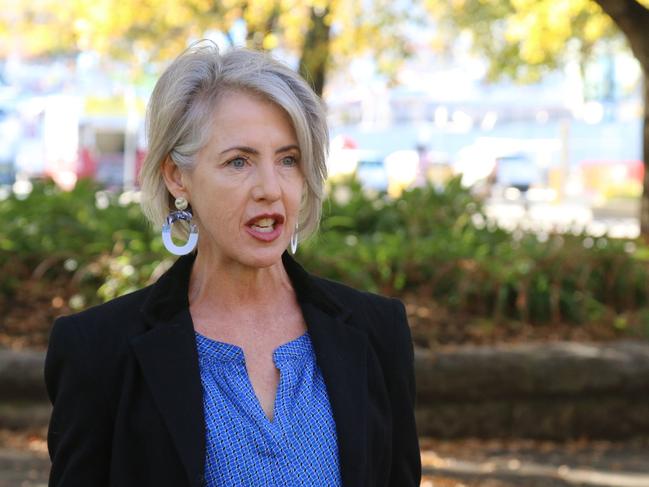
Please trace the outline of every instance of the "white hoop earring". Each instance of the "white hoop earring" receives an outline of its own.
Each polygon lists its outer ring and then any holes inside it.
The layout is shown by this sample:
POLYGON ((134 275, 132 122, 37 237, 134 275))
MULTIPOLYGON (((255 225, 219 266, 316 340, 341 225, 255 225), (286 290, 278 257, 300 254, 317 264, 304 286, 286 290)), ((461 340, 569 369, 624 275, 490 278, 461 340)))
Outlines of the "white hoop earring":
POLYGON ((170 253, 180 256, 188 254, 193 251, 197 244, 198 238, 198 228, 192 221, 193 216, 190 210, 186 210, 188 203, 184 198, 178 198, 175 202, 176 207, 180 210, 169 213, 162 228, 162 240, 165 247, 170 253), (189 228, 189 234, 187 242, 181 246, 176 245, 172 239, 172 232, 171 228, 174 222, 181 220, 188 222, 189 228))
POLYGON ((296 222, 295 230, 291 237, 290 242, 290 249, 292 254, 295 255, 298 247, 298 225, 296 222))

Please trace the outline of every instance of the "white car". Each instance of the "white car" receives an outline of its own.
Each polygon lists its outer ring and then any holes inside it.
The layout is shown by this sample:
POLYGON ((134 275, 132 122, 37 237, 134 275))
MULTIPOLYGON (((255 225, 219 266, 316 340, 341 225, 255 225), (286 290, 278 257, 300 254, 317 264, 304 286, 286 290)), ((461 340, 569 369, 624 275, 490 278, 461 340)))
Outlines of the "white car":
POLYGON ((532 185, 540 183, 542 176, 539 168, 531 157, 523 153, 518 153, 497 157, 495 161, 494 174, 494 185, 506 190, 508 188, 515 188, 522 193, 525 193, 532 185))

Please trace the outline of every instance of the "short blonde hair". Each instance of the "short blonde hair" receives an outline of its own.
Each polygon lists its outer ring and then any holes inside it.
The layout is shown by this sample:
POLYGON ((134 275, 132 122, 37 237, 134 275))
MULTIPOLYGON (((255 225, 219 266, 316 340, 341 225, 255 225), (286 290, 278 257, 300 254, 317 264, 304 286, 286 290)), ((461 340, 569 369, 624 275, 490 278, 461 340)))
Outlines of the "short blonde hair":
POLYGON ((198 152, 206 145, 210 132, 212 114, 219 97, 233 90, 254 93, 274 103, 285 110, 292 122, 301 152, 301 166, 306 185, 299 214, 299 236, 301 241, 313 234, 319 223, 327 173, 326 162, 329 140, 325 113, 322 101, 296 72, 265 53, 239 48, 220 53, 216 45, 208 41, 200 41, 186 50, 167 67, 156 84, 148 105, 146 126, 148 149, 140 174, 142 194, 141 205, 145 215, 156 228, 160 228, 170 210, 175 210, 172 197, 165 185, 162 173, 162 164, 168 157, 181 169, 190 169, 198 152))

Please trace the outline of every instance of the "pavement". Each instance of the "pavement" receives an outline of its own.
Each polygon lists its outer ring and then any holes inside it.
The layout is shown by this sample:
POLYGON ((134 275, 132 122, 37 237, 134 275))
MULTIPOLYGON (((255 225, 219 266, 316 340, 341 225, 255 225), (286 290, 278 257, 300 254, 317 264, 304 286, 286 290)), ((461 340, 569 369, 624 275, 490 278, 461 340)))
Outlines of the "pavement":
MULTIPOLYGON (((649 440, 641 439, 618 442, 581 440, 565 443, 559 443, 525 440, 436 440, 421 438, 423 474, 422 487, 649 487, 649 440)), ((49 464, 43 430, 24 432, 0 431, 0 487, 47 487, 49 464)))
POLYGON ((582 440, 562 443, 524 440, 471 440, 437 441, 422 438, 422 461, 424 477, 421 487, 445 487, 449 486, 480 487, 649 487, 649 441, 642 439, 619 442, 582 440))
POLYGON ((50 462, 49 458, 46 454, 19 450, 8 448, 0 448, 0 487, 47 487, 47 481, 50 462))

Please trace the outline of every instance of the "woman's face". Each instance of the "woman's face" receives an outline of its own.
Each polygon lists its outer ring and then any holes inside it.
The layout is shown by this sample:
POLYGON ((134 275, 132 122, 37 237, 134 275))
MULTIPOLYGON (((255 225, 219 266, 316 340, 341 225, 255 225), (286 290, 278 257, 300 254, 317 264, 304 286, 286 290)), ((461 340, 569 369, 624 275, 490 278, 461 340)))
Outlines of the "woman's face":
POLYGON ((216 257, 253 267, 265 267, 278 263, 295 229, 302 196, 304 179, 301 167, 301 156, 296 135, 289 117, 280 107, 255 95, 239 91, 234 91, 223 96, 215 108, 211 136, 207 144, 199 153, 193 169, 182 171, 176 169, 167 181, 174 196, 184 195, 190 203, 199 228, 199 252, 214 253, 216 257), (181 193, 169 184, 169 179, 177 180, 181 180, 181 193))

